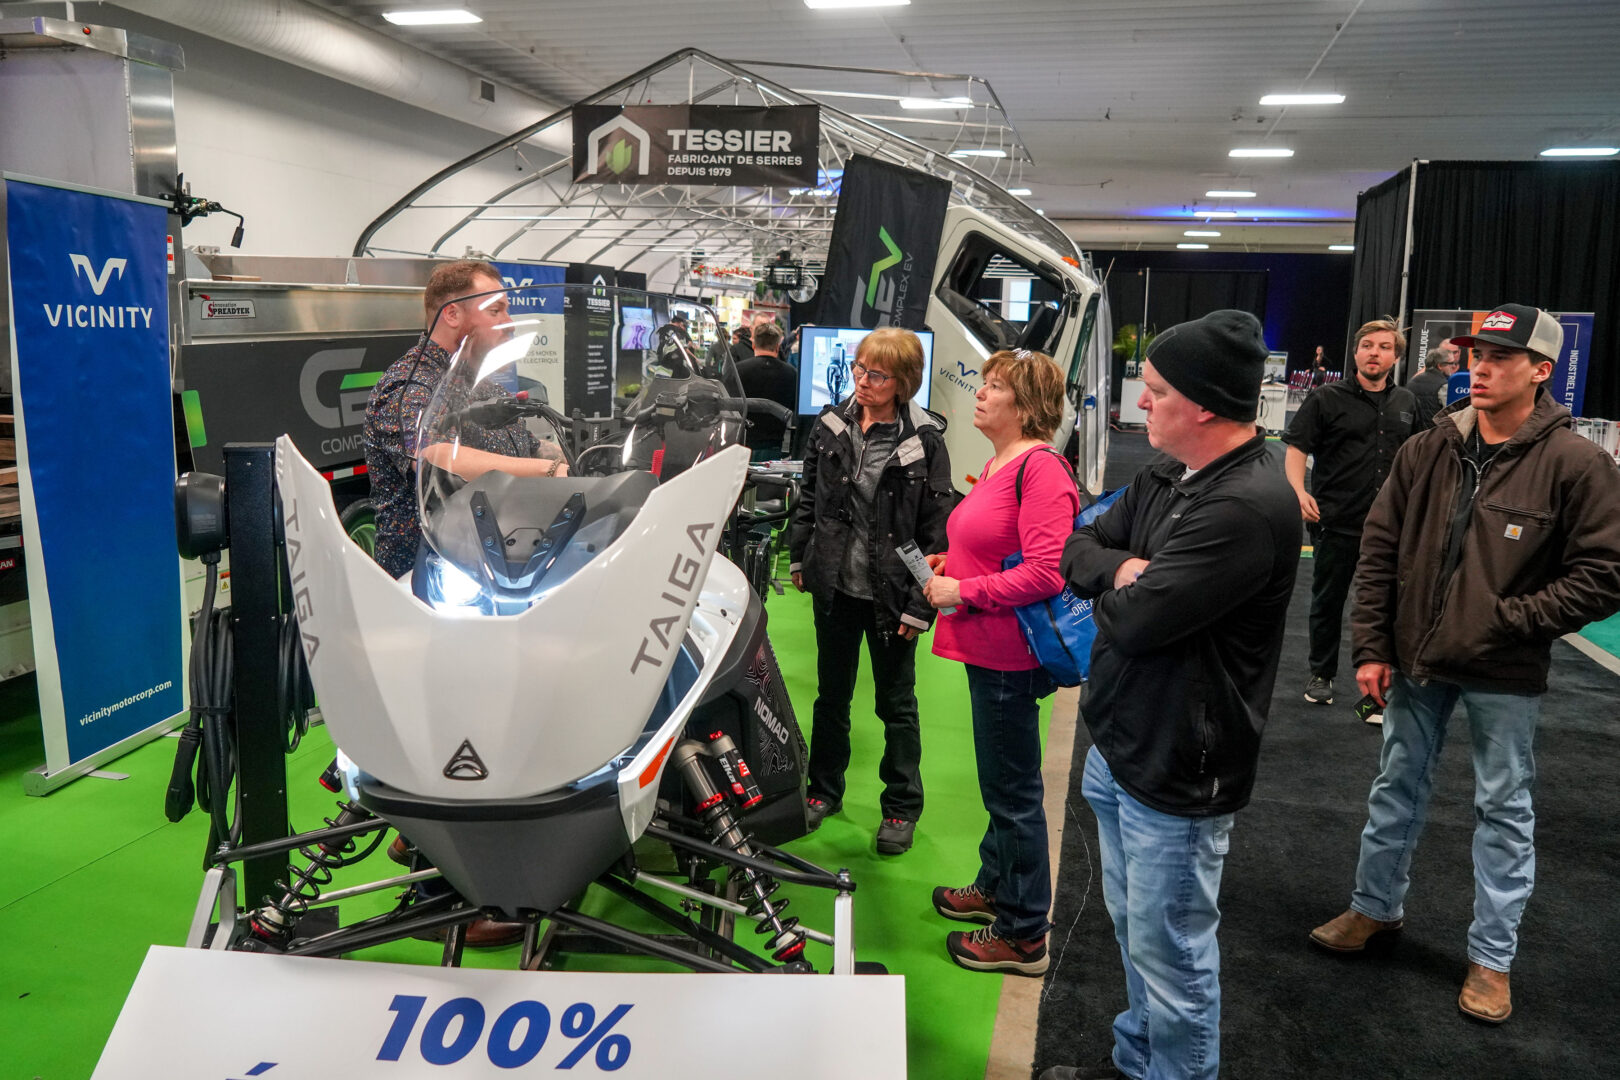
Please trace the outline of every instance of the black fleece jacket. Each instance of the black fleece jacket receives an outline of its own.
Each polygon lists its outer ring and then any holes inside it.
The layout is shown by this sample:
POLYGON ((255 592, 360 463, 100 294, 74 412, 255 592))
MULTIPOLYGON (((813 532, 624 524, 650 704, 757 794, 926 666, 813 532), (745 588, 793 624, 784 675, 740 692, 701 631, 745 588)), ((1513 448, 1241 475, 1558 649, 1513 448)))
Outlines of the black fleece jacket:
POLYGON ((1141 802, 1168 815, 1196 817, 1229 813, 1245 806, 1252 791, 1262 729, 1267 717, 1300 550, 1301 532, 1298 503, 1281 467, 1258 436, 1182 480, 1185 466, 1172 460, 1142 470, 1119 500, 1099 520, 1073 533, 1061 560, 1064 577, 1079 596, 1095 598, 1096 640, 1080 713, 1119 785, 1141 802), (1133 556, 1150 561, 1136 582, 1115 590, 1112 582, 1119 565, 1133 556))
POLYGON ((803 484, 788 529, 793 571, 802 572, 808 590, 820 611, 831 610, 844 548, 851 543, 868 544, 869 585, 881 631, 895 633, 903 622, 921 631, 931 627, 936 614, 895 549, 913 540, 925 555, 942 551, 946 546, 946 521, 956 501, 943 434, 946 421, 911 402, 899 409, 899 442, 883 469, 874 498, 873 519, 864 537, 853 528, 849 505, 851 486, 860 466, 849 427, 859 423, 853 397, 843 404, 826 406, 814 423, 804 457, 803 484))

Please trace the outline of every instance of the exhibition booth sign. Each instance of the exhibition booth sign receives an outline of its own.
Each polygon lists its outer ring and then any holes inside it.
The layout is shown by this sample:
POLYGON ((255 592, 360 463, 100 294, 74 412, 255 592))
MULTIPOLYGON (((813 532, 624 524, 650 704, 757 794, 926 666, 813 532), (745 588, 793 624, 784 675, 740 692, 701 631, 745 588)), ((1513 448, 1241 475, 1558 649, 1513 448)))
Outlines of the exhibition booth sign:
POLYGON ((184 686, 185 621, 171 507, 176 467, 170 381, 166 209, 157 200, 7 177, 4 198, 12 335, 12 372, 24 538, 46 765, 25 779, 30 793, 42 793, 160 733, 186 709, 184 686))
POLYGON ((902 976, 788 977, 766 974, 739 974, 703 979, 698 993, 689 974, 501 971, 254 954, 152 946, 93 1074, 93 1080, 217 1080, 227 1077, 425 1077, 492 1078, 568 1071, 572 1076, 704 1080, 726 1071, 737 1050, 716 1026, 718 1016, 735 1032, 769 1031, 790 1019, 815 1031, 836 1032, 836 1038, 803 1038, 790 1054, 773 1054, 768 1073, 776 1080, 816 1080, 831 1076, 902 1080, 906 1076, 905 984, 902 976), (179 1010, 186 1016, 188 1037, 176 1040, 172 1023, 179 1010), (277 1023, 243 1025, 243 1016, 272 1016, 277 1023))
POLYGON ((618 107, 581 104, 572 108, 574 181, 578 183, 763 187, 777 185, 812 187, 817 184, 820 131, 819 105, 758 106, 656 105, 618 107))
POLYGON ((853 155, 845 168, 823 281, 819 322, 824 325, 872 328, 891 325, 916 330, 924 328, 932 279, 951 193, 950 181, 862 155, 853 155))

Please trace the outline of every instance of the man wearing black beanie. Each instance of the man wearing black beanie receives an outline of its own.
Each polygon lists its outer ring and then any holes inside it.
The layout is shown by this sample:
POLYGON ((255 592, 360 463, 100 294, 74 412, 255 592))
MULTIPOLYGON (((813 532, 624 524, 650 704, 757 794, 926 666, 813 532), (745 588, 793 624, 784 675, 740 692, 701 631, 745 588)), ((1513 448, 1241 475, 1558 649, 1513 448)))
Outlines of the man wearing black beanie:
POLYGON ((1053 1067, 1042 1078, 1170 1076, 1214 1080, 1219 1068, 1219 885, 1235 814, 1250 798, 1300 552, 1299 504, 1254 422, 1267 352, 1259 321, 1241 311, 1220 311, 1162 332, 1147 351, 1141 400, 1151 444, 1174 460, 1142 470, 1112 508, 1069 539, 1061 565, 1065 578, 1079 596, 1093 599, 1097 635, 1081 714, 1092 738, 1081 789, 1097 816, 1105 897, 1127 972, 1128 1009, 1114 1020, 1112 1062, 1101 1069, 1053 1067))

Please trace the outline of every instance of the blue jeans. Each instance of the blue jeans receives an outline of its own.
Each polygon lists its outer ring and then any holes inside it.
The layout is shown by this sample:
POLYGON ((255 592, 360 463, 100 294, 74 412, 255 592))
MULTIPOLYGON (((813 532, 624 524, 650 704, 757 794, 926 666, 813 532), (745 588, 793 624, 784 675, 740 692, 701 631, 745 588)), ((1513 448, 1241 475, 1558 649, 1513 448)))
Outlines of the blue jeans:
POLYGON ((1368 797, 1368 821, 1363 833, 1351 907, 1375 920, 1401 919, 1413 854, 1424 825, 1434 777, 1451 714, 1460 700, 1467 707, 1475 784, 1475 828, 1472 848, 1475 882, 1474 916, 1468 935, 1468 954, 1471 961, 1496 971, 1509 972, 1516 950, 1518 925, 1534 884, 1533 740, 1540 709, 1541 696, 1471 690, 1445 683, 1419 684, 1396 671, 1384 714, 1381 768, 1368 797))
POLYGON ((1027 941, 1045 936, 1050 929, 1051 881, 1041 765, 1042 754, 1038 699, 1052 693, 1056 685, 1044 669, 1000 671, 966 664, 970 695, 978 780, 989 823, 979 848, 981 864, 975 883, 986 895, 994 897, 997 913, 995 932, 1008 939, 1027 941))
POLYGON ((1081 791, 1097 817, 1104 897, 1121 951, 1128 992, 1128 1008, 1115 1018, 1113 1062, 1122 1074, 1141 1080, 1212 1080, 1218 1074, 1220 1008, 1218 926, 1218 893, 1234 815, 1183 818, 1152 810, 1129 795, 1116 782, 1102 755, 1092 746, 1087 755, 1081 791))

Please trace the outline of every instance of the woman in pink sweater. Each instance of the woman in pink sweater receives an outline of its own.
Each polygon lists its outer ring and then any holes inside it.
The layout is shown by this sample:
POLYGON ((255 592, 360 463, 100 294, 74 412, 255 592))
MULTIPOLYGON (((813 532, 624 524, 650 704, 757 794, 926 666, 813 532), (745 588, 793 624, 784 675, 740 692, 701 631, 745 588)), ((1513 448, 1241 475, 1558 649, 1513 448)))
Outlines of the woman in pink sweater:
POLYGON ((1021 350, 997 352, 987 359, 973 422, 995 448, 975 487, 949 516, 947 552, 929 558, 936 575, 925 587, 925 598, 938 609, 957 609, 940 617, 934 635, 933 653, 966 664, 980 789, 990 822, 980 846, 981 866, 975 881, 965 888, 938 887, 932 893, 935 909, 948 918, 992 924, 972 933, 954 932, 947 936, 947 949, 954 962, 969 969, 1038 975, 1046 971, 1051 885, 1042 785, 1038 701, 1056 688, 1026 644, 1013 609, 1058 594, 1064 586, 1058 563, 1081 503, 1078 489, 1066 462, 1047 445, 1062 416, 1063 374, 1050 356, 1021 350), (1010 570, 1001 570, 1005 556, 1021 550, 1024 562, 1010 570))

